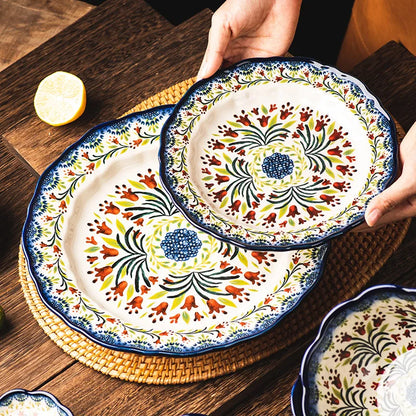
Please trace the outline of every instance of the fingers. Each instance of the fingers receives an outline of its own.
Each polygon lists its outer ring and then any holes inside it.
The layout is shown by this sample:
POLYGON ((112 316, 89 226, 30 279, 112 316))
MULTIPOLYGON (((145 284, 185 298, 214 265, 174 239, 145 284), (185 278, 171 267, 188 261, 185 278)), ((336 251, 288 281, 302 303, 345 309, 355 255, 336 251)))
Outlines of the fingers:
POLYGON ((408 181, 405 177, 401 176, 398 180, 372 200, 366 210, 365 217, 368 226, 372 227, 379 224, 383 218, 383 223, 386 223, 390 219, 398 220, 404 218, 416 209, 414 203, 416 202, 414 197, 415 193, 414 187, 410 186, 408 181))
POLYGON ((200 69, 197 75, 197 80, 211 76, 221 67, 223 61, 224 55, 231 38, 232 32, 230 27, 222 17, 214 14, 208 38, 208 44, 200 69))

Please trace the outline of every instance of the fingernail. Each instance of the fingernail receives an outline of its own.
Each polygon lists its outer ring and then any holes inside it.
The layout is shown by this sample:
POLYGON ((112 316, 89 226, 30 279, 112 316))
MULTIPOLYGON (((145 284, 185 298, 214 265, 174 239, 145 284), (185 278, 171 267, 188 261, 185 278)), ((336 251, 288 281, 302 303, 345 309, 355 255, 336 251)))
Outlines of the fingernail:
POLYGON ((371 227, 375 225, 380 218, 381 218, 382 214, 380 210, 376 208, 369 212, 366 216, 366 220, 367 224, 371 227))
POLYGON ((207 64, 206 62, 203 62, 197 75, 197 81, 201 80, 204 76, 206 72, 207 64))

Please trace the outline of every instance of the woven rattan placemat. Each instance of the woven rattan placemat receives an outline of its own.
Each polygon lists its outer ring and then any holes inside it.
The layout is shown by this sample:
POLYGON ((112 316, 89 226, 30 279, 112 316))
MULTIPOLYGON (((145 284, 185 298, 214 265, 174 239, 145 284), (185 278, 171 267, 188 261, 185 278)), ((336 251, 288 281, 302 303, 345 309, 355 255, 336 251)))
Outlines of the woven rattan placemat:
MULTIPOLYGON (((241 343, 229 348, 195 356, 181 357, 154 356, 116 351, 100 346, 69 327, 43 304, 28 273, 22 249, 19 254, 19 268, 20 280, 26 300, 33 315, 48 336, 69 355, 89 367, 108 375, 125 380, 153 384, 173 384, 195 382, 227 374, 235 371, 269 356, 291 345, 317 326, 328 311, 337 304, 356 295, 369 281, 402 242, 410 224, 410 219, 396 224, 391 224, 373 233, 349 233, 333 240, 323 275, 319 283, 294 311, 285 318, 273 329, 261 336, 241 343)), ((167 89, 139 104, 127 113, 139 111, 156 106, 175 103, 194 82, 193 78, 167 89)), ((399 138, 404 136, 403 130, 397 125, 399 138)))

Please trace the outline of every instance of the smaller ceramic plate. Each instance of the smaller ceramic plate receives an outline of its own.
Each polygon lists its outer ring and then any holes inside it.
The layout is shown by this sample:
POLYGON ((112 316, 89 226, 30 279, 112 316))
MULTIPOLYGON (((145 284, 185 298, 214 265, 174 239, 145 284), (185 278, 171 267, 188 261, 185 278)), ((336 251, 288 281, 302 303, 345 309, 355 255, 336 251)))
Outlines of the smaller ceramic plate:
POLYGON ((321 326, 318 336, 306 352, 302 363, 300 377, 292 392, 292 411, 297 416, 348 416, 352 415, 407 416, 416 415, 416 290, 400 288, 392 285, 383 285, 370 288, 357 297, 340 305, 328 314, 321 326))
POLYGON ((224 240, 248 249, 265 250, 286 250, 316 245, 362 222, 366 206, 371 199, 388 185, 394 176, 396 167, 396 149, 394 123, 375 97, 371 95, 361 82, 333 68, 305 59, 268 58, 244 61, 192 86, 177 105, 162 129, 160 157, 162 182, 179 208, 194 225, 224 240))
POLYGON ((14 389, 3 394, 0 398, 0 416, 7 416, 72 416, 71 411, 60 403, 52 394, 42 391, 32 391, 32 392, 21 389, 14 389))

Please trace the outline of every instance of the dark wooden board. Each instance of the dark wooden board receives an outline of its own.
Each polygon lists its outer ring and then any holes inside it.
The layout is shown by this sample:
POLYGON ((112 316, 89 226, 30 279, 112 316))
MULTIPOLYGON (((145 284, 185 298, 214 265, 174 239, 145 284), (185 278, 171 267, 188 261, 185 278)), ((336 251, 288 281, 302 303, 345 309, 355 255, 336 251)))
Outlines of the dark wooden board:
MULTIPOLYGON (((84 80, 87 91, 87 107, 83 116, 75 122, 58 128, 49 126, 38 119, 34 112, 32 100, 36 83, 27 86, 29 93, 20 97, 26 101, 22 106, 22 111, 26 116, 7 127, 4 136, 38 172, 42 172, 48 164, 58 157, 65 148, 83 135, 88 129, 99 123, 116 118, 143 100, 156 93, 196 74, 205 44, 205 37, 201 32, 201 27, 209 28, 211 12, 205 11, 163 35, 158 32, 148 33, 137 42, 126 46, 122 43, 117 43, 117 48, 105 49, 106 42, 104 36, 101 48, 97 46, 97 57, 85 59, 84 63, 79 62, 73 67, 65 68, 70 72, 76 73, 84 80), (32 146, 33 140, 37 140, 37 147, 32 146)), ((38 53, 37 58, 44 68, 40 70, 35 68, 29 79, 42 78, 48 66, 42 62, 49 60, 49 65, 57 68, 62 66, 60 62, 68 60, 64 55, 44 60, 38 53)))
POLYGON ((0 137, 0 210, 1 214, 0 227, 0 303, 6 314, 6 326, 0 331, 0 394, 9 389, 18 387, 30 389, 35 389, 43 382, 60 372, 73 362, 72 358, 64 354, 46 335, 32 316, 26 303, 19 282, 19 276, 17 266, 17 260, 21 231, 26 215, 26 210, 33 193, 37 177, 25 162, 21 161, 0 137))

